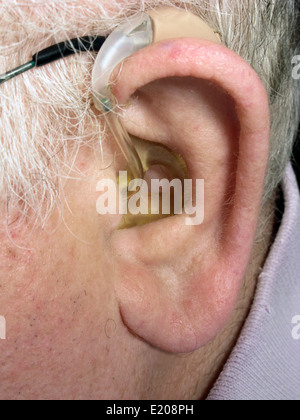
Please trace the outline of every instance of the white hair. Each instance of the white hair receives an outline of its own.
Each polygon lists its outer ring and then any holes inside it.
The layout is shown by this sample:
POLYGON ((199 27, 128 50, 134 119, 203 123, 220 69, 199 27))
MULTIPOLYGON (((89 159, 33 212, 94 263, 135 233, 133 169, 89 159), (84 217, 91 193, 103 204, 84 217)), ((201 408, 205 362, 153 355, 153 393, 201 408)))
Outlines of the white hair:
MULTIPOLYGON (((298 53, 300 32, 297 23, 296 2, 292 0, 186 0, 178 1, 156 0, 43 0, 5 0, 0 3, 0 73, 28 61, 35 52, 56 42, 84 35, 107 34, 128 17, 140 11, 163 5, 171 5, 189 9, 204 19, 221 34, 224 43, 251 64, 260 76, 269 94, 272 120, 270 163, 266 181, 265 199, 269 198, 281 180, 287 163, 290 158, 299 119, 299 83, 292 78, 292 57, 298 53)), ((44 68, 33 70, 1 86, 0 91, 0 153, 1 157, 0 176, 0 195, 8 209, 21 208, 25 216, 32 209, 36 219, 43 223, 61 197, 62 185, 74 168, 75 159, 81 146, 101 147, 103 130, 91 107, 91 72, 95 55, 83 54, 57 62, 44 68)))

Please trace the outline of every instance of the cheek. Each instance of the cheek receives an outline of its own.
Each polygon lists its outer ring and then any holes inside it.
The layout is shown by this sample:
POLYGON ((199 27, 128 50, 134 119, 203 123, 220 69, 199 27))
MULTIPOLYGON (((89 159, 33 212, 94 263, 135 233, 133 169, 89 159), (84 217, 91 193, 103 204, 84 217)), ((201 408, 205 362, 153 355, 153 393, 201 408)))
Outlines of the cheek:
POLYGON ((22 279, 13 281, 9 298, 2 296, 0 307, 6 319, 7 339, 1 342, 0 394, 2 398, 14 398, 18 396, 25 398, 43 398, 48 395, 55 398, 80 396, 101 373, 101 383, 97 387, 100 392, 102 387, 106 388, 110 378, 106 378, 104 367, 113 362, 111 354, 116 346, 121 323, 111 290, 106 286, 105 278, 98 277, 96 273, 83 271, 76 263, 66 276, 64 268, 53 267, 53 272, 41 273, 40 271, 28 273, 31 278, 24 282, 24 286, 20 286, 22 279))
POLYGON ((82 182, 70 183, 65 191, 69 207, 63 222, 57 222, 58 218, 53 217, 45 230, 15 229, 13 239, 17 246, 5 238, 5 228, 0 253, 0 316, 5 316, 6 321, 7 339, 0 342, 0 399, 116 399, 132 395, 132 389, 128 383, 120 378, 129 376, 129 371, 143 372, 145 345, 131 335, 122 322, 114 289, 117 280, 115 272, 115 258, 110 252, 109 239, 112 221, 98 215, 96 211, 96 179, 87 184, 82 182))
POLYGON ((0 399, 7 399, 99 399, 119 398, 130 391, 130 385, 124 385, 120 378, 128 376, 128 370, 137 365, 136 356, 140 351, 141 344, 129 334, 120 317, 118 304, 114 292, 115 275, 113 258, 110 254, 108 245, 101 238, 100 232, 96 232, 94 241, 91 234, 84 236, 82 231, 76 232, 80 238, 88 237, 90 244, 79 241, 62 231, 58 231, 46 237, 42 235, 32 247, 37 250, 29 254, 16 249, 14 255, 10 254, 6 269, 0 270, 0 314, 6 318, 7 339, 0 342, 0 399))

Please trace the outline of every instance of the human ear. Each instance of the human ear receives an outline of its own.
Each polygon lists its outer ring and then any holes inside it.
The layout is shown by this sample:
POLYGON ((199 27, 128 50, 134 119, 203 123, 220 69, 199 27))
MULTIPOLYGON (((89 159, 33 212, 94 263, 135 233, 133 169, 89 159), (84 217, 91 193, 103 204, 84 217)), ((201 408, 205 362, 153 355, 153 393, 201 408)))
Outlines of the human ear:
POLYGON ((267 94, 261 81, 253 69, 241 58, 225 47, 211 42, 188 38, 160 42, 142 50, 124 62, 113 87, 113 92, 119 102, 129 104, 123 116, 125 124, 132 135, 153 142, 157 142, 179 153, 185 161, 192 180, 205 179, 205 211, 203 224, 196 226, 187 226, 185 215, 174 216, 145 226, 113 232, 111 239, 116 271, 115 289, 123 322, 132 333, 154 346, 169 352, 180 353, 196 350, 214 338, 226 324, 235 306, 252 251, 260 209, 266 169, 268 160, 270 120, 267 94))

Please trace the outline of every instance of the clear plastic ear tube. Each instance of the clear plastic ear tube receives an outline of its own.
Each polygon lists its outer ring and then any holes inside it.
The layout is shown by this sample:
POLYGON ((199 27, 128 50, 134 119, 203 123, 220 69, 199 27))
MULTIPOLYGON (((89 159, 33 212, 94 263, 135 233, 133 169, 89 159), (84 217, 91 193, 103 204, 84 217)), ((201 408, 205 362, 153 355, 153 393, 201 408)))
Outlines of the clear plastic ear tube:
POLYGON ((108 127, 116 142, 122 154, 126 161, 127 165, 127 170, 130 171, 130 177, 133 179, 142 179, 144 176, 144 172, 142 163, 140 157, 137 152, 133 144, 129 135, 122 122, 121 118, 116 109, 117 105, 118 104, 114 104, 112 97, 111 99, 107 99, 107 102, 103 103, 104 111, 104 117, 108 127))
POLYGON ((149 15, 144 13, 132 19, 125 24, 117 28, 107 39, 100 51, 95 62, 92 78, 93 92, 95 105, 98 110, 104 113, 104 117, 109 128, 127 163, 133 179, 144 178, 144 173, 143 166, 128 133, 124 127, 120 116, 117 110, 118 105, 110 89, 110 77, 113 71, 123 60, 153 43, 153 32, 152 21, 149 15))

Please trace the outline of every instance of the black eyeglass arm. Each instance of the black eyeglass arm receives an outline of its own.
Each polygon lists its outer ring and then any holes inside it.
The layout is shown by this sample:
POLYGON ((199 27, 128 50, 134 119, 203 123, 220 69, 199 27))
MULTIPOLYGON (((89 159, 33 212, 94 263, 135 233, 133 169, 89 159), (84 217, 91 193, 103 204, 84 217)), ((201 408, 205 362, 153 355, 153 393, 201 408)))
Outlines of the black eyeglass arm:
POLYGON ((63 58, 67 57, 79 52, 98 51, 100 50, 106 39, 105 37, 92 37, 88 36, 74 39, 54 45, 39 52, 32 57, 33 61, 35 61, 37 68, 42 66, 63 58))
POLYGON ((31 61, 0 76, 0 84, 1 84, 35 67, 40 67, 49 64, 62 58, 64 58, 80 52, 97 52, 100 50, 106 39, 105 37, 95 36, 87 36, 85 37, 77 38, 64 42, 54 45, 43 50, 37 53, 33 56, 31 61))

